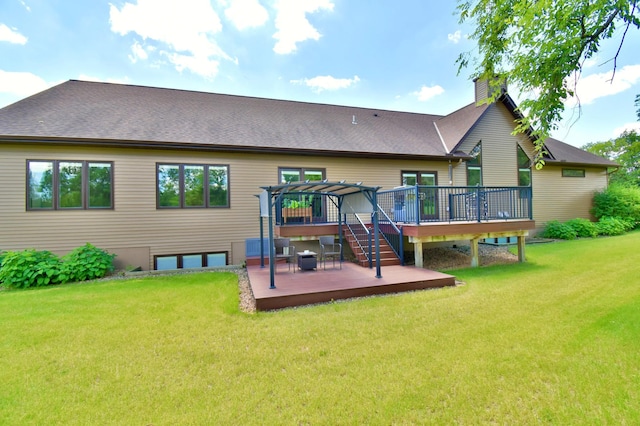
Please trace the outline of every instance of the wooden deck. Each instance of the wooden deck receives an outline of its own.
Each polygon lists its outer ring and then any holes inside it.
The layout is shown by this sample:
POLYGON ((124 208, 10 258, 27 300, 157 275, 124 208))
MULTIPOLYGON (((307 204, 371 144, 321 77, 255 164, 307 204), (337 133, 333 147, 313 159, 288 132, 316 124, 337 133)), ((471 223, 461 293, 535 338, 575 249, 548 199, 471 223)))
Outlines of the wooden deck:
POLYGON ((279 264, 275 276, 275 289, 270 289, 270 267, 251 266, 247 268, 251 286, 256 302, 256 308, 261 311, 313 304, 349 298, 443 287, 455 285, 455 277, 438 272, 407 266, 386 266, 381 269, 382 278, 375 278, 375 269, 364 268, 350 262, 343 262, 342 269, 328 267, 325 271, 321 266, 315 271, 301 271, 293 272, 293 264, 290 272, 285 264, 279 264))

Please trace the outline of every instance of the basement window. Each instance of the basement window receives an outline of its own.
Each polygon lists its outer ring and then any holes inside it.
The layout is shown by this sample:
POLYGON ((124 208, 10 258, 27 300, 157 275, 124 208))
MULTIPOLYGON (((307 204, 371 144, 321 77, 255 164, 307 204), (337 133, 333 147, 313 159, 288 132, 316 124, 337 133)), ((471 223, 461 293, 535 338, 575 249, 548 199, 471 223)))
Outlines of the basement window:
POLYGON ((211 267, 218 267, 227 265, 228 257, 228 252, 210 252, 208 253, 194 253, 186 254, 166 255, 154 256, 154 270, 162 270, 185 269, 211 267))

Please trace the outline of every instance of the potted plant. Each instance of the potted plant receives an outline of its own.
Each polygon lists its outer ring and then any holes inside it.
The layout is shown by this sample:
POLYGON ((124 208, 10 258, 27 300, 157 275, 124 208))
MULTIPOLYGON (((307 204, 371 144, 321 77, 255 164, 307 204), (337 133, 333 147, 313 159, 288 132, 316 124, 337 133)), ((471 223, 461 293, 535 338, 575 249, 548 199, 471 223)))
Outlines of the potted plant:
POLYGON ((282 204, 282 217, 285 224, 289 218, 294 217, 302 217, 305 223, 308 217, 310 223, 312 219, 312 195, 302 195, 301 199, 297 200, 288 198, 283 199, 282 204))

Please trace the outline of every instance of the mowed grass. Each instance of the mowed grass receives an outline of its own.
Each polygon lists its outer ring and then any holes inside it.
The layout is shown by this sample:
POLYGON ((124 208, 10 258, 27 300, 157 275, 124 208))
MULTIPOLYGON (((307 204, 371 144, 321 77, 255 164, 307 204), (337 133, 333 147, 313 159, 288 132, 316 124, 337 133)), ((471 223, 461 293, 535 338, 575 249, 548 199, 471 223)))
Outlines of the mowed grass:
POLYGON ((98 282, 26 291, 0 292, 0 424, 120 424, 124 425, 205 424, 536 424, 635 424, 640 418, 640 232, 619 237, 527 246, 528 263, 453 271, 465 286, 372 298, 267 313, 245 314, 238 311, 237 277, 230 273, 208 273, 98 282))

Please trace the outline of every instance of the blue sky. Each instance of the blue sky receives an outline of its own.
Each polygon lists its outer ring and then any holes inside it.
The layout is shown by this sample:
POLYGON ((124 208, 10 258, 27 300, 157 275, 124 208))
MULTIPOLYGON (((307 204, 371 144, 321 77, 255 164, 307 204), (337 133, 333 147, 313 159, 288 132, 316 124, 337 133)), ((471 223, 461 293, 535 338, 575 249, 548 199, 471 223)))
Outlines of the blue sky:
MULTIPOLYGON (((474 43, 465 37, 472 28, 458 24, 454 1, 400 0, 389 2, 356 0, 84 0, 0 0, 0 108, 68 79, 91 80, 323 103, 438 114, 447 114, 473 101, 473 87, 468 69, 458 75, 455 60, 460 53, 474 50, 474 43)), ((566 121, 553 136, 576 146, 617 136, 625 128, 638 128, 633 101, 640 88, 640 31, 630 30, 617 60, 617 70, 613 83, 609 82, 621 31, 601 51, 599 56, 587 64, 578 89, 582 105, 579 120, 572 102, 566 107, 566 121)), ((518 101, 517 88, 510 87, 512 96, 518 101)))

